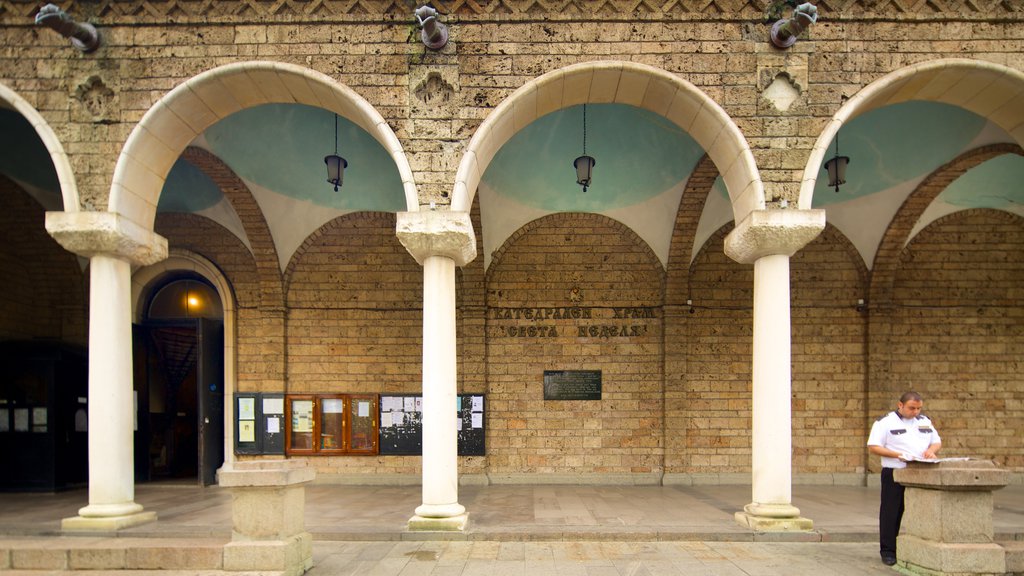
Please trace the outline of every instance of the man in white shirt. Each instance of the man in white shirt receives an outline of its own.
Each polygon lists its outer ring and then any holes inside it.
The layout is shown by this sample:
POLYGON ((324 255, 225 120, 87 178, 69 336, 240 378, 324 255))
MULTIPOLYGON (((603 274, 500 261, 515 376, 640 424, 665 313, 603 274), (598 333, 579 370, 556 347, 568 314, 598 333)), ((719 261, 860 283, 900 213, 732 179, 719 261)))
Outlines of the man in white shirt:
POLYGON ((930 420, 921 413, 923 402, 922 396, 916 392, 906 392, 900 397, 896 410, 877 420, 872 427, 867 444, 870 453, 881 456, 882 471, 881 478, 881 498, 879 515, 880 553, 884 565, 896 564, 896 542, 904 510, 904 487, 893 480, 893 469, 906 467, 906 462, 919 458, 932 459, 941 447, 941 440, 930 420))

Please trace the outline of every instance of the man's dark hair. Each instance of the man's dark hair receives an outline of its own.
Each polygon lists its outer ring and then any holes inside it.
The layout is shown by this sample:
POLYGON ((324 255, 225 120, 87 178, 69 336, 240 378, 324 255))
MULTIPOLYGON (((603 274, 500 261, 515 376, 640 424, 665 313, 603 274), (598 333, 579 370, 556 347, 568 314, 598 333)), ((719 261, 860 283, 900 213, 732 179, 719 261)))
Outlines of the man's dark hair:
POLYGON ((908 391, 903 394, 900 398, 899 403, 904 404, 911 400, 919 402, 923 402, 922 396, 918 393, 914 391, 908 391))

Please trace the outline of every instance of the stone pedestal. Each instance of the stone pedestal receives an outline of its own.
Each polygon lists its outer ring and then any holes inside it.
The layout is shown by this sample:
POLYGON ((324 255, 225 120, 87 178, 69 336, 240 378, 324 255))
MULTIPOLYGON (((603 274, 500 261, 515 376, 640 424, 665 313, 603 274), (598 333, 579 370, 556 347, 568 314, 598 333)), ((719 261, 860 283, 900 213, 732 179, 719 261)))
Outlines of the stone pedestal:
POLYGON ((934 575, 993 575, 1006 573, 1006 554, 1004 548, 993 541, 992 491, 1006 486, 1010 473, 989 461, 969 460, 930 464, 913 462, 893 473, 895 481, 905 486, 905 512, 902 523, 902 535, 898 536, 897 559, 900 566, 911 573, 934 575))
POLYGON ((285 576, 299 576, 312 567, 312 538, 304 527, 304 485, 315 478, 315 470, 304 460, 262 460, 236 462, 231 470, 218 471, 219 484, 232 490, 233 539, 224 549, 223 566, 225 571, 257 571, 263 573, 271 572, 285 576))

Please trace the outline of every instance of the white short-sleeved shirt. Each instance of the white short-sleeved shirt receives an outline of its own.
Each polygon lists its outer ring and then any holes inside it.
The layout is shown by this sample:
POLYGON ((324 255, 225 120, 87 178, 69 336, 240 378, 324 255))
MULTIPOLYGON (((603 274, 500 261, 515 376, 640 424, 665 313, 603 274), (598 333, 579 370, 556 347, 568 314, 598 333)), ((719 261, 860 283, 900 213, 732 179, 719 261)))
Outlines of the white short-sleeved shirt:
MULTIPOLYGON (((895 410, 874 422, 866 445, 880 446, 899 452, 921 457, 930 445, 941 442, 940 437, 929 419, 923 415, 908 419, 902 418, 895 410)), ((906 468, 906 463, 898 458, 881 457, 882 466, 886 468, 906 468)))

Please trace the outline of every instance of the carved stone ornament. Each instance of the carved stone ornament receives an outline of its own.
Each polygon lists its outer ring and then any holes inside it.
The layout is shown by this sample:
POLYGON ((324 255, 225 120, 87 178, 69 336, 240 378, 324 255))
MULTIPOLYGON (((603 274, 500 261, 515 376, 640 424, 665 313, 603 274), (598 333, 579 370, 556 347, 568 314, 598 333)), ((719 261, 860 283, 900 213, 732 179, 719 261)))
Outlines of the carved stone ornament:
POLYGON ((115 97, 113 90, 106 86, 102 79, 95 75, 90 77, 76 88, 74 96, 86 109, 96 122, 100 122, 112 120, 108 117, 115 97))

